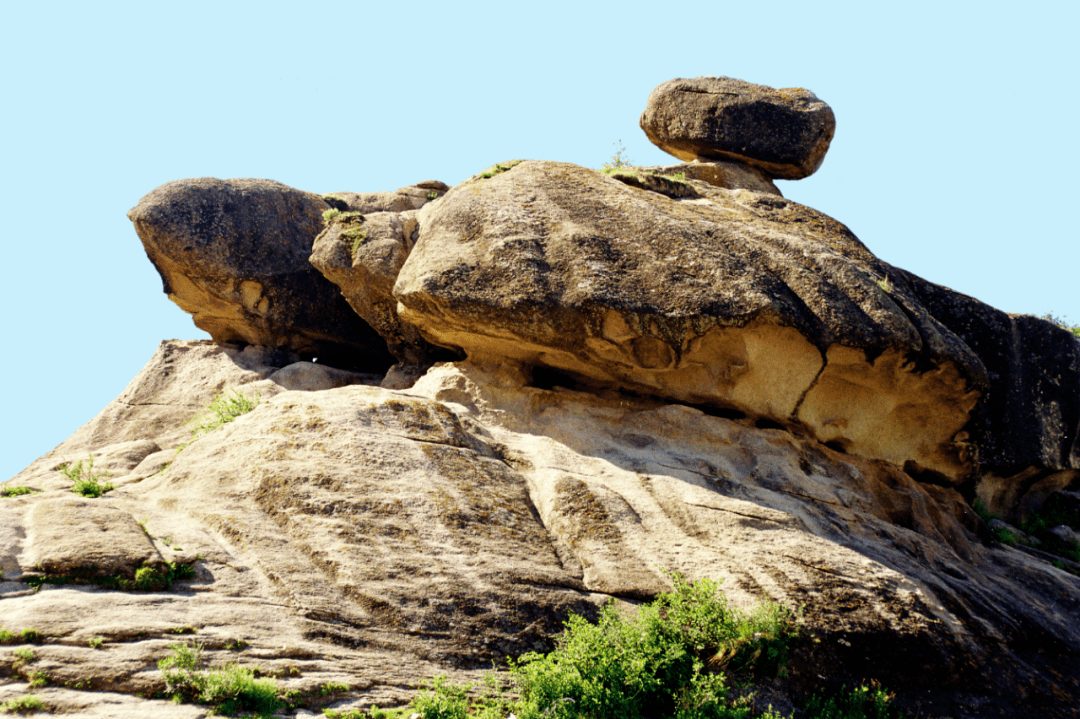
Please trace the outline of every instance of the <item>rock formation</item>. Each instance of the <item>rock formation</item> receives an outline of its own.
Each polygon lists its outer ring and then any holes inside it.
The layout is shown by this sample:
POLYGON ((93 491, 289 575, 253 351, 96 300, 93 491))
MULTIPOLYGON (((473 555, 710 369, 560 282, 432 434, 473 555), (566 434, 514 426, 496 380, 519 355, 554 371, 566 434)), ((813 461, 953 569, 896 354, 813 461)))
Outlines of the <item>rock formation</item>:
MULTIPOLYGON (((1 663, 0 702, 23 693, 30 677, 49 677, 38 693, 50 707, 74 716, 205 716, 205 708, 148 699, 165 686, 155 663, 189 633, 214 662, 257 665, 309 709, 400 705, 434 675, 465 682, 520 652, 546 649, 570 612, 592 616, 606 600, 630 606, 669 587, 666 569, 717 580, 737 607, 768 597, 801 612, 803 635, 787 677, 768 684, 770 702, 790 717, 796 696, 875 678, 897 693, 900 706, 927 718, 1076 717, 1080 678, 1080 565, 1052 549, 1071 546, 1077 526, 1054 526, 1041 548, 997 542, 1013 525, 980 519, 972 504, 1017 523, 1031 516, 1079 516, 1080 342, 1046 321, 1006 314, 880 261, 842 223, 779 196, 770 179, 819 165, 832 126, 812 142, 797 116, 811 94, 762 90, 769 106, 791 102, 795 117, 739 100, 721 123, 730 137, 773 117, 772 137, 804 149, 780 159, 759 149, 667 168, 620 168, 607 174, 559 162, 503 162, 453 188, 429 181, 391 193, 309 194, 264 181, 182 181, 154 190, 131 216, 171 295, 216 341, 167 341, 115 402, 12 481, 38 493, 0 498, 0 626, 42 634, 31 661, 1 663), (253 410, 196 437, 193 423, 221 396, 258 401, 253 410), (116 488, 95 500, 71 494, 71 466, 89 458, 116 488), (339 305, 355 310, 351 320, 327 322, 339 305), (292 302, 306 286, 319 300, 292 302)), ((662 117, 667 102, 658 87, 645 113, 662 117)))
POLYGON ((383 370, 392 362, 376 333, 353 313, 338 293, 308 262, 313 241, 323 226, 322 213, 331 208, 317 196, 265 180, 200 178, 167 183, 148 194, 128 214, 150 259, 161 276, 166 294, 194 319, 196 326, 209 333, 215 341, 281 348, 362 369, 383 370))
POLYGON ((820 167, 835 131, 835 119, 831 108, 806 89, 798 88, 775 89, 725 77, 700 77, 691 79, 676 79, 660 84, 650 95, 639 124, 650 140, 663 150, 685 161, 697 159, 730 159, 752 165, 779 179, 799 179, 809 176, 820 167))

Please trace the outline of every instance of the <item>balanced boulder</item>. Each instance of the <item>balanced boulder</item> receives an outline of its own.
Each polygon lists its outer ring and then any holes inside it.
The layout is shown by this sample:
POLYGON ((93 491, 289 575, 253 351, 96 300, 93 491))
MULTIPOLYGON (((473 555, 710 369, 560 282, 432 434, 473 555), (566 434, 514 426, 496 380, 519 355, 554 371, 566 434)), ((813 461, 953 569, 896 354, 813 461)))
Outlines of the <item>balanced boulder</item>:
POLYGON ((393 361, 380 337, 352 312, 334 285, 323 278, 308 262, 313 240, 323 228, 322 213, 331 208, 317 196, 269 180, 200 178, 166 183, 149 193, 128 213, 149 257, 162 278, 166 295, 192 316, 197 327, 209 333, 216 342, 247 344, 286 349, 330 363, 365 369, 385 369, 393 361))
POLYGON ((776 89, 726 77, 700 77, 691 79, 672 79, 652 90, 639 123, 652 143, 681 160, 728 160, 751 164, 777 179, 799 179, 809 176, 820 167, 835 131, 835 117, 830 107, 808 90, 797 88, 776 89))

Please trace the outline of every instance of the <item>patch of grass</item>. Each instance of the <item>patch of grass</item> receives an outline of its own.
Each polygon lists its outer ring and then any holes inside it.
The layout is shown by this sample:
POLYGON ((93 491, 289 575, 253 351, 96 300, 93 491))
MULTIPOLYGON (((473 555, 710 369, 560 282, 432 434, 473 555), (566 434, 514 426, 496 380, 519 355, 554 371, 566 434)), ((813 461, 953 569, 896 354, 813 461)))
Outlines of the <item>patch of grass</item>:
POLYGON ((18 633, 12 632, 0 627, 0 645, 32 644, 41 642, 41 635, 35 629, 26 628, 18 633))
POLYGON ((162 569, 145 565, 137 569, 133 579, 118 574, 110 575, 103 575, 93 566, 82 567, 61 575, 46 575, 26 578, 26 582, 36 589, 43 585, 95 584, 110 589, 125 591, 163 591, 171 589, 173 582, 195 578, 195 569, 191 564, 166 563, 162 569))
POLYGON ((888 275, 883 279, 878 281, 877 284, 881 290, 887 293, 891 293, 894 288, 890 281, 888 275))
POLYGON ((254 670, 230 664, 220 669, 202 669, 202 645, 193 642, 186 644, 168 645, 172 653, 157 664, 166 682, 166 695, 179 702, 188 701, 215 706, 217 712, 232 714, 241 711, 265 715, 273 713, 286 705, 278 697, 278 687, 275 681, 268 679, 256 679, 254 670))
POLYGON ((98 649, 102 647, 104 643, 104 637, 97 636, 91 637, 88 641, 88 646, 94 649, 98 649))
POLYGON ((355 228, 342 231, 341 235, 341 239, 349 244, 350 248, 350 256, 355 257, 357 251, 367 239, 367 234, 365 230, 358 228, 355 228))
POLYGON ((430 201, 433 200, 437 199, 438 195, 438 193, 434 191, 431 191, 426 194, 426 199, 430 201))
POLYGON ((260 404, 260 397, 257 392, 254 397, 250 397, 234 389, 222 392, 213 398, 206 409, 195 416, 188 422, 198 422, 192 430, 193 440, 217 429, 225 424, 232 422, 238 417, 250 412, 260 404))
POLYGON ((72 492, 88 498, 97 498, 116 487, 111 483, 104 484, 99 480, 111 477, 111 473, 93 473, 94 458, 92 454, 88 456, 87 464, 84 468, 82 459, 74 464, 66 463, 59 464, 56 469, 72 481, 72 492))
POLYGON ((892 719, 906 715, 890 705, 895 697, 872 681, 869 685, 860 686, 848 692, 845 687, 838 696, 826 699, 815 696, 810 698, 804 709, 806 719, 892 719))
POLYGON ((323 212, 322 215, 324 222, 328 223, 341 214, 341 210, 335 208, 331 208, 323 212))
POLYGON ((318 691, 321 696, 329 696, 346 692, 349 688, 347 684, 335 682, 328 682, 321 686, 318 691))
POLYGON ((25 647, 14 650, 14 654, 17 658, 18 662, 27 663, 34 661, 36 657, 34 650, 28 647, 25 647))
POLYGON ((27 675, 29 682, 29 688, 41 688, 47 686, 50 681, 49 675, 43 671, 30 671, 27 675))
POLYGON ((479 174, 480 178, 488 179, 509 170, 523 161, 521 160, 516 160, 503 163, 497 163, 479 174))
POLYGON ((32 713, 40 711, 46 711, 46 706, 40 698, 33 695, 25 695, 25 696, 9 700, 0 705, 0 712, 5 713, 32 713))
POLYGON ((12 497, 36 493, 35 491, 26 486, 16 486, 5 483, 0 486, 0 497, 12 497))

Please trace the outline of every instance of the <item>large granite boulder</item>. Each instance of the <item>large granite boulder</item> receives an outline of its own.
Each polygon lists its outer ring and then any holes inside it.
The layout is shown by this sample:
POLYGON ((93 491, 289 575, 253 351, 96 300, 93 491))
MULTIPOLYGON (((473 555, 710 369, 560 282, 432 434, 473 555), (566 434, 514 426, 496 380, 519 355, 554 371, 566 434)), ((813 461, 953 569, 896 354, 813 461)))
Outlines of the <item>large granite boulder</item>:
POLYGON ((678 78, 663 83, 652 91, 639 123, 651 142, 681 160, 732 160, 752 165, 779 179, 798 179, 809 176, 821 166, 835 130, 835 118, 830 107, 811 92, 801 88, 776 89, 726 77, 700 77, 691 79, 678 78))
POLYGON ((334 286, 308 263, 313 241, 323 227, 322 213, 331 208, 317 196, 269 180, 202 178, 169 182, 148 193, 128 214, 149 257, 162 278, 166 295, 192 316, 197 327, 209 333, 215 341, 281 348, 337 366, 383 371, 393 361, 380 337, 350 309, 334 286))
POLYGON ((961 481, 975 470, 975 452, 967 432, 971 412, 987 382, 986 370, 973 351, 931 315, 891 267, 877 259, 847 228, 823 214, 773 195, 721 189, 693 180, 693 192, 668 195, 633 186, 587 169, 563 163, 524 162, 490 178, 474 177, 420 212, 420 238, 401 271, 394 289, 401 315, 433 343, 466 351, 472 362, 554 368, 572 376, 567 382, 639 393, 772 421, 843 451, 885 461, 950 482, 961 481))

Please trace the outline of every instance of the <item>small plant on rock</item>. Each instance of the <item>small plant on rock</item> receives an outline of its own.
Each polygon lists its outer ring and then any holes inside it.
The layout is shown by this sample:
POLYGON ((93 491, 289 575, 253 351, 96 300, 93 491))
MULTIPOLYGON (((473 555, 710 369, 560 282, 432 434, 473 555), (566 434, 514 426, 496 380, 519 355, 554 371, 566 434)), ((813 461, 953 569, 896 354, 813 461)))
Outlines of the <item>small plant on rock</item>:
POLYGON ((192 430, 193 440, 218 428, 255 409, 261 401, 257 393, 253 398, 233 389, 227 392, 223 392, 214 397, 206 409, 189 421, 198 423, 192 430))
POLYGON ((0 485, 0 497, 11 497, 25 495, 34 493, 35 491, 26 486, 17 486, 6 484, 0 485))
POLYGON ((166 682, 166 694, 178 702, 191 701, 198 703, 214 705, 222 713, 232 714, 239 711, 254 712, 261 715, 271 714, 285 706, 278 696, 277 683, 269 679, 256 679, 254 670, 230 664, 220 669, 203 670, 202 665, 203 645, 193 642, 186 644, 175 644, 168 646, 172 653, 157 664, 166 682))
POLYGON ((616 150, 614 154, 610 157, 608 162, 603 165, 603 169, 607 170, 625 167, 631 167, 635 164, 625 155, 626 149, 620 138, 615 144, 616 150))
POLYGON ((116 487, 111 483, 104 484, 99 480, 111 477, 111 474, 106 472, 98 473, 93 472, 94 459, 92 454, 88 456, 87 464, 84 468, 82 459, 74 464, 63 463, 56 468, 72 482, 72 492, 88 498, 97 498, 116 487))
POLYGON ((0 712, 7 713, 18 714, 31 713, 47 710, 44 703, 40 698, 33 695, 27 695, 19 698, 9 700, 0 705, 0 712))

